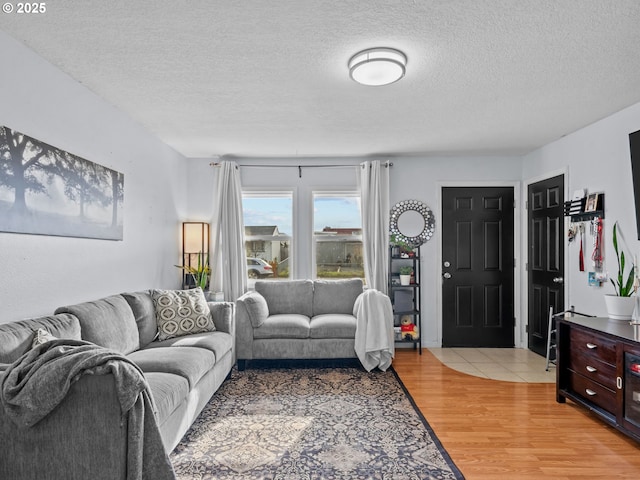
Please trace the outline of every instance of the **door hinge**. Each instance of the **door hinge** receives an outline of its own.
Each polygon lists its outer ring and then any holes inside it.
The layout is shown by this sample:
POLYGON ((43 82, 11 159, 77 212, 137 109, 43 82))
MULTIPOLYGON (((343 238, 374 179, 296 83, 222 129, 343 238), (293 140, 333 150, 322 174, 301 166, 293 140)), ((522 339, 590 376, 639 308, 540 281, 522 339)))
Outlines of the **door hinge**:
POLYGON ((525 201, 525 210, 529 209, 528 208, 528 201, 529 200, 525 201))
POLYGON ((528 333, 529 331, 529 327, 528 323, 525 327, 525 332, 528 333))

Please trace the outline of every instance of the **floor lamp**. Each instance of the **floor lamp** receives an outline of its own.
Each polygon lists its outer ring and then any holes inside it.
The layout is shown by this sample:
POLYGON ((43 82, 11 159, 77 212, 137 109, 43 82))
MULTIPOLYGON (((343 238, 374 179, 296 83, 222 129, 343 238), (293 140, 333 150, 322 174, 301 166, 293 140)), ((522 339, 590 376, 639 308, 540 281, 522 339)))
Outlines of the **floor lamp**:
POLYGON ((192 274, 188 273, 190 269, 197 269, 199 263, 202 269, 209 263, 209 249, 210 227, 209 223, 199 222, 182 222, 182 288, 192 288, 196 286, 195 280, 192 274))

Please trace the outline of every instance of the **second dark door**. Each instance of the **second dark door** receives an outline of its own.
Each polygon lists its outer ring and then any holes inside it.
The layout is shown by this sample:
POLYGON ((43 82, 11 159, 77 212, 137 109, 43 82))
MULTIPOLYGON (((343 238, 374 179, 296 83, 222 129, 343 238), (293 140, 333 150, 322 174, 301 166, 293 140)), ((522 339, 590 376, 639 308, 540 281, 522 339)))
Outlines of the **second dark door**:
POLYGON ((564 311, 564 243, 563 220, 564 176, 560 175, 529 185, 527 205, 528 229, 528 246, 529 252, 527 268, 528 278, 528 335, 529 349, 541 355, 546 355, 546 349, 548 334, 549 308, 553 308, 554 313, 564 311))

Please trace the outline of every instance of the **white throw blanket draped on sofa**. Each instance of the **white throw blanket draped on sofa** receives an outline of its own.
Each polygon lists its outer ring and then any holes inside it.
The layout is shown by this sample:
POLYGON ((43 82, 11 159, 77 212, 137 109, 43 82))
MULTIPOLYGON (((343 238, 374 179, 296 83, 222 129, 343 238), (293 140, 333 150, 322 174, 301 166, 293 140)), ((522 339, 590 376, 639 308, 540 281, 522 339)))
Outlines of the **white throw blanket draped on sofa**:
POLYGON ((384 371, 390 366, 394 355, 393 311, 391 302, 388 296, 374 289, 368 289, 359 296, 354 306, 354 315, 356 316, 355 351, 365 370, 370 371, 376 367, 384 371))

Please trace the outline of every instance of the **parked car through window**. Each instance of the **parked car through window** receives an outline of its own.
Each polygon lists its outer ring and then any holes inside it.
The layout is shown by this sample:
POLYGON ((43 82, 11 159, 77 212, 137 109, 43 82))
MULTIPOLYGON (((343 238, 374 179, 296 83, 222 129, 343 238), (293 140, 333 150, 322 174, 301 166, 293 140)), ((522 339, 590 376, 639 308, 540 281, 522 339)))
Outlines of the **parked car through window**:
POLYGON ((271 266, 268 262, 263 259, 259 258, 253 258, 249 257, 251 258, 247 258, 247 271, 248 277, 253 279, 262 278, 266 277, 273 276, 273 270, 271 266))

